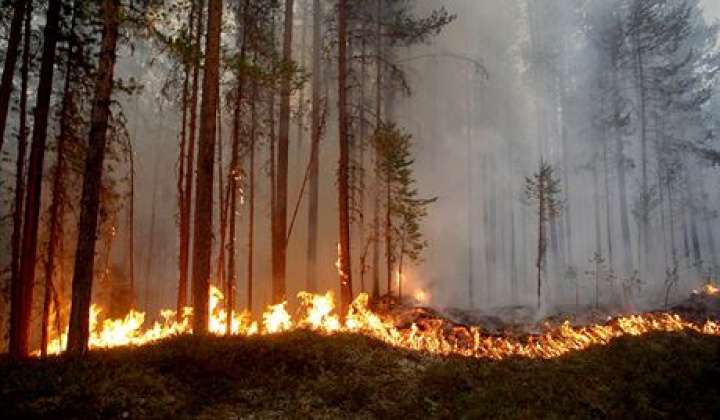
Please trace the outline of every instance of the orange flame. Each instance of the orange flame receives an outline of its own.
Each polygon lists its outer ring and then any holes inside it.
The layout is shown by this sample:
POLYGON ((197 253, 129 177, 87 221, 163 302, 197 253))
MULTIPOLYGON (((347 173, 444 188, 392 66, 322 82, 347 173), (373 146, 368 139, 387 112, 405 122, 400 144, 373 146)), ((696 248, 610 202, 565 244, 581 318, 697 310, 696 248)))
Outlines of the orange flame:
MULTIPOLYGON (((582 350, 594 345, 604 345, 614 338, 629 335, 636 336, 653 332, 669 332, 692 331, 709 335, 720 335, 720 325, 712 320, 700 325, 684 320, 680 316, 671 314, 647 314, 618 318, 605 325, 574 327, 567 322, 558 327, 547 327, 545 334, 523 338, 491 336, 483 333, 480 328, 458 328, 450 335, 441 320, 428 321, 422 325, 413 324, 407 329, 396 328, 393 318, 376 314, 368 308, 368 294, 360 294, 350 307, 343 323, 335 312, 334 294, 317 295, 301 292, 298 296, 302 305, 301 317, 294 321, 287 310, 287 302, 270 306, 263 315, 262 330, 245 312, 228 316, 222 305, 224 295, 214 286, 210 294, 210 331, 215 334, 225 334, 227 322, 231 318, 233 335, 246 336, 257 334, 271 334, 299 329, 310 329, 326 334, 341 332, 360 333, 398 347, 444 355, 454 354, 472 357, 498 359, 516 356, 535 358, 554 358, 572 351, 582 350)), ((178 321, 174 310, 164 310, 160 313, 162 320, 144 329, 145 313, 132 311, 123 319, 98 321, 102 310, 94 304, 91 309, 89 347, 94 349, 141 345, 179 334, 192 333, 189 319, 193 310, 186 308, 178 321)), ((65 333, 49 342, 48 354, 58 354, 66 348, 67 337, 65 333)))

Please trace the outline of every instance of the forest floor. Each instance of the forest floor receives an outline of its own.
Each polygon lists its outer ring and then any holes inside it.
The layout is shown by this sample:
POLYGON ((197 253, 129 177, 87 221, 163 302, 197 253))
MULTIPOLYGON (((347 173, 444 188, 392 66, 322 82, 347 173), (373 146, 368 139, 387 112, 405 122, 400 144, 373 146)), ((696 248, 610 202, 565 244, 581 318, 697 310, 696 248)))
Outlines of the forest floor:
POLYGON ((14 364, 6 360, 0 360, 0 419, 337 419, 419 419, 640 418, 657 419, 669 418, 720 419, 720 337, 688 333, 664 333, 614 339, 608 346, 595 347, 551 360, 513 359, 498 361, 436 356, 398 349, 360 335, 325 336, 305 330, 278 335, 243 338, 197 338, 183 335, 141 348, 94 351, 81 360, 63 356, 14 364))

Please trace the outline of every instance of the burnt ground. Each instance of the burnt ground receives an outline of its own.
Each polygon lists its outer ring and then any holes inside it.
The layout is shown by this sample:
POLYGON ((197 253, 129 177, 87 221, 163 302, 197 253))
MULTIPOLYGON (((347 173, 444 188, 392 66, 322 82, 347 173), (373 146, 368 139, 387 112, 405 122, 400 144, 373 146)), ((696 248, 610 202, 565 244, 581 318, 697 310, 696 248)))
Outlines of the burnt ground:
POLYGON ((179 337, 141 348, 94 351, 81 360, 64 356, 15 364, 0 360, 0 419, 325 419, 480 419, 577 418, 720 419, 720 338, 692 333, 662 333, 616 339, 607 346, 595 347, 551 360, 508 359, 500 362, 452 357, 440 357, 397 349, 360 335, 339 335, 327 337, 303 330, 280 335, 240 339, 179 337))

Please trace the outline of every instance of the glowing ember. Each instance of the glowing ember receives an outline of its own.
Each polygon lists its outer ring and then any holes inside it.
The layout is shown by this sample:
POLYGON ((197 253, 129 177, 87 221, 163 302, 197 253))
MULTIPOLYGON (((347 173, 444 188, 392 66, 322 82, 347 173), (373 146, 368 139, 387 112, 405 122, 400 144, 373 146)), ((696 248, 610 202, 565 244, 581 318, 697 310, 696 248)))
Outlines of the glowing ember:
POLYGON ((695 290, 694 289, 693 294, 697 295, 716 296, 720 296, 720 289, 717 285, 710 283, 706 283, 701 290, 695 290))
POLYGON ((704 293, 710 296, 720 296, 720 287, 717 286, 709 283, 705 286, 704 291, 704 293))
MULTIPOLYGON (((618 318, 607 324, 573 328, 568 322, 558 327, 548 327, 544 334, 522 338, 491 336, 483 333, 480 328, 460 329, 460 334, 449 334, 441 320, 430 321, 420 326, 415 324, 405 329, 396 328, 393 318, 374 313, 368 307, 368 295, 360 294, 349 309, 343 325, 335 312, 335 301, 332 293, 317 295, 303 292, 298 295, 303 308, 301 317, 294 321, 287 310, 287 302, 270 306, 263 315, 262 330, 246 311, 229 317, 224 309, 222 292, 213 287, 210 296, 210 331, 215 334, 225 334, 228 318, 232 318, 232 334, 240 337, 256 334, 271 334, 298 329, 309 329, 328 334, 346 332, 363 334, 398 347, 444 355, 453 354, 482 358, 501 359, 513 356, 540 358, 558 357, 571 351, 582 350, 594 345, 604 345, 614 338, 627 335, 636 336, 653 332, 669 332, 692 331, 709 335, 720 335, 720 325, 712 321, 700 325, 683 320, 676 314, 648 314, 618 318)), ((98 321, 102 310, 93 304, 90 317, 91 336, 89 342, 90 348, 108 348, 122 346, 138 346, 175 335, 193 332, 190 326, 191 308, 186 308, 178 321, 175 311, 163 310, 160 314, 163 321, 144 328, 145 313, 132 311, 124 319, 98 321)), ((66 347, 67 335, 63 334, 49 342, 48 354, 58 354, 66 347)), ((718 294, 718 289, 714 286, 704 291, 710 294, 718 294)), ((421 290, 415 297, 420 301, 426 298, 421 290)))

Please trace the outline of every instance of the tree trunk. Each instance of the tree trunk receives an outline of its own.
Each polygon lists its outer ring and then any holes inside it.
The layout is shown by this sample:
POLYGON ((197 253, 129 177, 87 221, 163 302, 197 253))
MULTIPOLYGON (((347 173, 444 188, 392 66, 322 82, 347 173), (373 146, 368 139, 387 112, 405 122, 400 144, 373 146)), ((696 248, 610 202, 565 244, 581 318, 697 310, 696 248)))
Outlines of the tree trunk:
POLYGON ((11 308, 10 354, 14 357, 23 357, 28 354, 29 338, 31 320, 37 251, 39 217, 42 194, 42 179, 53 78, 57 40, 59 36, 59 23, 62 0, 51 0, 48 9, 45 30, 37 98, 27 181, 27 190, 23 231, 19 282, 12 285, 13 289, 11 308))
MULTIPOLYGON (((180 245, 180 274, 178 288, 177 313, 181 314, 183 310, 188 304, 188 297, 187 299, 190 256, 190 237, 192 212, 193 182, 195 171, 195 152, 199 88, 199 79, 201 63, 199 58, 204 24, 204 12, 205 0, 200 0, 196 6, 193 0, 193 7, 197 20, 195 29, 194 44, 196 51, 193 67, 191 97, 190 96, 189 135, 186 157, 185 174, 184 207, 180 219, 181 240, 180 245)), ((191 12, 190 27, 194 24, 191 12)))
POLYGON ((15 194, 13 216, 13 230, 11 240, 12 247, 11 256, 11 285, 20 285, 20 260, 22 241, 22 236, 23 204, 25 196, 25 169, 27 150, 27 97, 30 50, 30 33, 31 8, 29 6, 25 17, 24 42, 24 47, 21 70, 21 85, 19 111, 19 122, 18 153, 16 163, 16 173, 15 194))
MULTIPOLYGON (((625 271, 624 275, 628 277, 632 276, 633 272, 632 265, 632 248, 627 193, 627 177, 625 161, 624 143, 619 125, 620 111, 618 102, 618 98, 613 98, 613 132, 615 139, 617 180, 618 180, 618 202, 620 209, 620 218, 623 252, 623 266, 625 271)), ((619 65, 617 57, 613 57, 613 69, 611 73, 611 81, 613 92, 617 95, 619 88, 617 80, 616 69, 619 65)))
POLYGON ((646 109, 647 105, 647 90, 645 84, 645 68, 644 55, 638 34, 637 33, 634 40, 635 44, 635 76, 638 87, 639 114, 638 117, 640 121, 641 161, 641 202, 640 227, 639 268, 646 276, 648 267, 650 250, 649 235, 650 231, 649 204, 649 176, 647 143, 648 143, 647 113, 646 109))
POLYGON ((594 202, 595 234, 596 249, 594 258, 595 266, 595 308, 599 309, 599 288, 600 266, 602 251, 602 244, 600 198, 599 176, 597 167, 593 167, 593 194, 594 202))
MULTIPOLYGON (((276 205, 273 214, 272 233, 273 303, 277 304, 285 300, 286 286, 287 219, 288 174, 289 158, 290 105, 291 85, 291 74, 286 70, 282 77, 280 89, 280 106, 277 166, 276 196, 276 205)), ((294 0, 285 0, 285 13, 283 51, 283 61, 287 67, 292 60, 293 10, 294 0)))
POLYGON ((250 115, 251 125, 250 136, 249 167, 249 192, 248 227, 248 236, 247 273, 247 305, 248 309, 252 314, 253 308, 253 277, 255 221, 256 178, 256 170, 255 166, 256 154, 257 114, 256 110, 258 97, 257 92, 257 85, 254 84, 252 88, 250 108, 250 115))
POLYGON ((350 243, 349 160, 349 143, 347 98, 348 88, 347 79, 348 75, 347 44, 347 0, 339 0, 338 5, 338 121, 340 153, 338 175, 339 225, 340 239, 339 264, 340 286, 340 313, 344 316, 351 302, 352 296, 351 250, 350 243))
POLYGON ((78 239, 72 288, 72 301, 68 337, 68 351, 75 354, 85 353, 88 348, 90 308, 94 265, 95 247, 103 168, 113 85, 113 78, 116 59, 116 51, 121 13, 121 0, 105 0, 103 4, 103 15, 105 19, 101 44, 101 50, 95 90, 96 94, 92 107, 89 147, 85 167, 81 205, 81 212, 78 227, 78 239))
MULTIPOLYGON (((372 269, 373 283, 372 297, 375 302, 380 298, 380 209, 381 205, 380 198, 381 194, 380 159, 379 147, 375 144, 374 158, 375 162, 374 167, 374 188, 373 211, 373 231, 372 235, 373 247, 373 265, 372 269)), ((383 0, 376 0, 375 51, 376 58, 375 103, 375 132, 381 129, 382 123, 382 83, 383 79, 382 64, 382 32, 383 0)))
POLYGON ((155 169, 153 179, 153 185, 151 201, 151 208, 149 232, 149 237, 147 245, 147 250, 145 270, 144 276, 145 280, 145 300, 144 298, 145 310, 148 314, 151 312, 151 295, 152 285, 153 263, 156 257, 154 254, 155 252, 156 215, 157 203, 157 191, 159 175, 158 171, 159 163, 157 157, 154 165, 155 169))
POLYGON ((222 118, 222 107, 218 106, 217 115, 216 143, 217 159, 218 198, 219 220, 219 240, 217 258, 216 281, 216 285, 220 291, 225 290, 225 254, 226 250, 227 228, 229 197, 229 189, 227 199, 225 196, 223 168, 222 118))
MULTIPOLYGON (((180 316, 182 309, 180 306, 181 290, 187 289, 187 275, 188 249, 186 239, 186 234, 188 225, 185 215, 186 199, 184 184, 186 176, 186 164, 188 153, 188 134, 187 130, 188 120, 188 111, 190 92, 191 62, 187 60, 184 66, 184 73, 182 93, 182 114, 180 134, 181 139, 178 166, 177 188, 178 208, 178 242, 179 246, 178 265, 178 295, 176 303, 178 316, 180 316)), ((192 2, 188 28, 192 38, 194 21, 195 7, 195 2, 192 2)), ((184 301, 186 296, 181 296, 184 301)))
MULTIPOLYGON (((228 215, 230 223, 229 231, 230 235, 228 243, 228 259, 226 285, 227 309, 228 319, 226 332, 228 336, 232 334, 232 322, 235 305, 236 275, 237 233, 236 223, 237 221, 238 191, 241 187, 240 151, 241 119, 241 111, 245 82, 245 76, 239 67, 236 76, 237 89, 234 107, 232 155, 231 160, 231 168, 228 179, 228 186, 230 190, 228 215)), ((243 66, 246 57, 247 35, 249 20, 249 14, 250 1, 246 0, 244 4, 242 23, 243 27, 240 39, 240 62, 243 66)))
POLYGON ((16 0, 12 20, 10 26, 10 32, 5 53, 4 67, 0 84, 0 152, 2 149, 7 119, 10 106, 10 100, 13 87, 13 82, 21 37, 23 21, 28 7, 29 0, 16 0))
MULTIPOLYGON (((71 87, 71 74, 76 52, 75 37, 75 10, 73 10, 73 17, 71 27, 71 36, 68 51, 68 56, 65 71, 63 94, 60 116, 60 132, 57 138, 57 154, 53 182, 50 212, 48 247, 46 252, 45 273, 44 277, 45 283, 44 289, 43 312, 41 331, 41 352, 44 357, 47 353, 51 296, 51 291, 56 291, 54 281, 56 258, 59 254, 62 237, 62 225, 64 212, 65 174, 65 166, 67 141, 73 136, 71 119, 75 111, 73 101, 73 93, 71 87)), ((56 312, 60 309, 56 307, 56 312)))
POLYGON ((537 304, 538 310, 541 306, 542 274, 544 260, 546 248, 545 237, 546 204, 545 193, 545 185, 541 182, 538 188, 539 192, 538 227, 538 252, 536 264, 537 272, 537 304))
POLYGON ((314 294, 317 290, 317 255, 318 233, 319 193, 319 179, 320 145, 322 133, 321 101, 322 67, 321 55, 323 50, 322 39, 322 0, 313 0, 313 41, 312 64, 312 131, 309 182, 308 213, 307 275, 307 291, 314 294))
POLYGON ((193 249, 193 274, 192 281, 194 314, 193 319, 193 330, 195 334, 206 334, 208 327, 208 313, 209 283, 211 272, 212 238, 213 186, 216 121, 219 98, 220 45, 223 1, 219 0, 208 0, 208 24, 206 44, 205 69, 203 80, 203 90, 198 157, 198 173, 196 183, 197 198, 195 205, 193 249))

